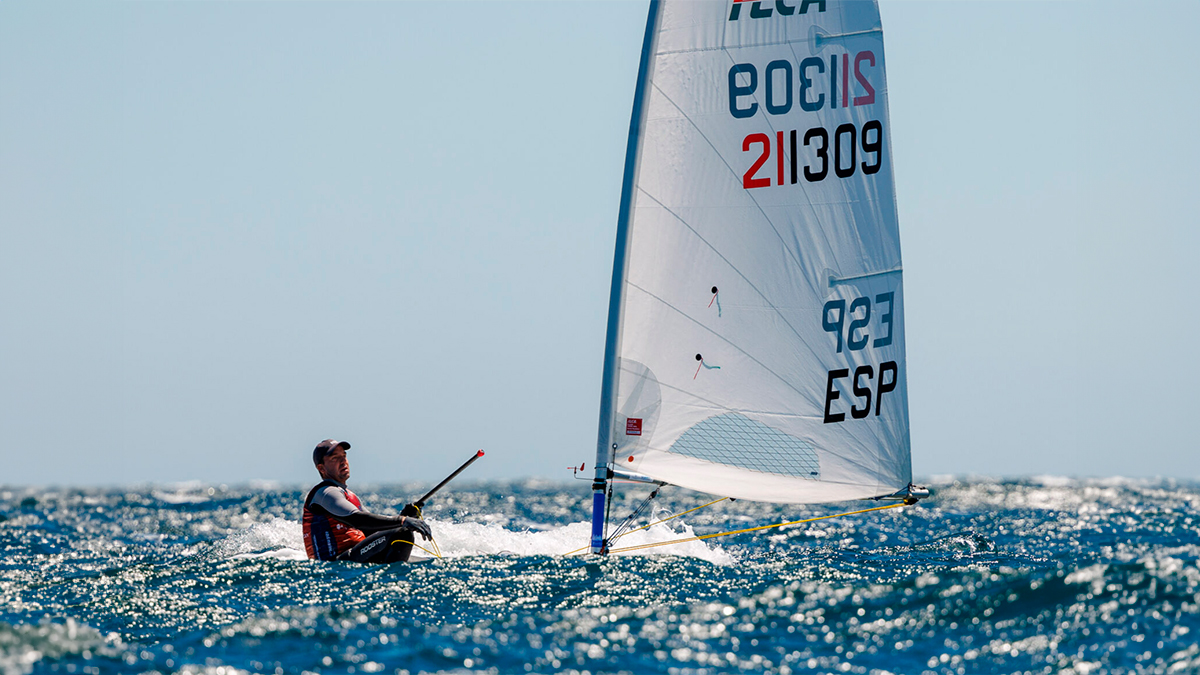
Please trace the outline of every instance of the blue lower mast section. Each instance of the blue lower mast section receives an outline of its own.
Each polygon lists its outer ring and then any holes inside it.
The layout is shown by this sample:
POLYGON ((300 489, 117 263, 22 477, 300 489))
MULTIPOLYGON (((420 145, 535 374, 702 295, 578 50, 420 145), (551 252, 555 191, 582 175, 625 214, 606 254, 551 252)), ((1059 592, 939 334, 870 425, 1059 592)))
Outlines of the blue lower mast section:
POLYGON ((596 554, 601 553, 604 547, 604 535, 606 496, 604 489, 600 489, 593 492, 593 506, 591 540, 591 553, 596 554))

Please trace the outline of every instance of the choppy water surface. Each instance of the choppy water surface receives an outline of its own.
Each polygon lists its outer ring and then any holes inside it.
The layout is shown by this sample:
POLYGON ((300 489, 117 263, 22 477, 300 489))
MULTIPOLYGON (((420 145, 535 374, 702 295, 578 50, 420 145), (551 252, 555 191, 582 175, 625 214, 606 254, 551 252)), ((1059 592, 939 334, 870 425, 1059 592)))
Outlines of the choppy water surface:
MULTIPOLYGON (((601 559, 560 555, 587 543, 589 486, 513 483, 461 486, 426 510, 444 558, 416 564, 369 567, 305 561, 298 522, 303 488, 186 486, 108 490, 0 488, 0 673, 49 672, 550 672, 627 673, 818 672, 881 673, 1079 672, 1200 672, 1200 485, 1163 482, 1041 480, 1019 482, 935 481, 933 498, 918 506, 601 559)), ((838 507, 789 507, 738 502, 721 504, 621 540, 625 545, 839 512, 838 507)), ((368 509, 387 512, 420 493, 418 485, 359 490, 368 509)), ((704 496, 668 488, 660 499, 662 515, 702 503, 704 496)), ((632 489, 622 509, 629 511, 646 492, 632 489)))

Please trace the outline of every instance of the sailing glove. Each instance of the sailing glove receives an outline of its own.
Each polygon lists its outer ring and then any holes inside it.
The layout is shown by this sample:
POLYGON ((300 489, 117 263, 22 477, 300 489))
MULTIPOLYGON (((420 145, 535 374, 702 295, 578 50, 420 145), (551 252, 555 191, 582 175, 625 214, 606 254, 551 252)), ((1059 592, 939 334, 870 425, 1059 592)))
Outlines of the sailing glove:
POLYGON ((404 516, 401 520, 401 527, 411 530, 419 534, 428 541, 432 536, 430 528, 426 522, 422 519, 410 516, 404 516))

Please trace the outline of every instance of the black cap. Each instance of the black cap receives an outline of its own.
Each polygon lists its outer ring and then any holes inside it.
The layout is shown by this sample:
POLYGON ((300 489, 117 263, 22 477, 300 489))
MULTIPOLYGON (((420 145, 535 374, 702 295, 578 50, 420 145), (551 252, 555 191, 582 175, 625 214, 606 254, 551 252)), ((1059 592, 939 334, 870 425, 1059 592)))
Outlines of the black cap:
POLYGON ((320 464, 328 454, 339 447, 346 449, 351 447, 350 443, 343 441, 337 441, 333 439, 327 439, 320 442, 315 448, 313 452, 313 460, 314 464, 320 464))

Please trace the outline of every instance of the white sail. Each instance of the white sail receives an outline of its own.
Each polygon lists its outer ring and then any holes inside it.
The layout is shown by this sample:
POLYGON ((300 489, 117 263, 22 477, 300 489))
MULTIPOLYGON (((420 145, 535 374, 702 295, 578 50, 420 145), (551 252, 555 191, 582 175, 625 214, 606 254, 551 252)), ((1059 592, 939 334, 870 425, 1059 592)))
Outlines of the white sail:
POLYGON ((640 473, 660 481, 713 494, 768 502, 810 503, 882 496, 903 490, 911 481, 900 243, 893 180, 882 32, 877 5, 870 1, 720 1, 664 0, 652 3, 631 137, 614 279, 597 468, 640 473))

